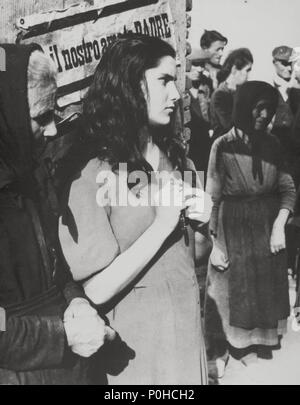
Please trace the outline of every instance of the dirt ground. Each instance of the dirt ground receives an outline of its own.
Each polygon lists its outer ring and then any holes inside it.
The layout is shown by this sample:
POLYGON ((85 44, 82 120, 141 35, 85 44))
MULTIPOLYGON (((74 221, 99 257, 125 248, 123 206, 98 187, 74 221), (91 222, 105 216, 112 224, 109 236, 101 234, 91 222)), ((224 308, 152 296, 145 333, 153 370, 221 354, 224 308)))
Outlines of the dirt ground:
MULTIPOLYGON (((246 365, 230 356, 225 372, 224 377, 219 379, 216 378, 216 367, 215 362, 209 364, 210 385, 300 385, 300 326, 298 326, 298 331, 293 323, 294 318, 292 309, 295 302, 295 284, 294 280, 290 278, 290 287, 289 291, 290 295, 291 313, 288 323, 287 334, 283 336, 280 350, 273 351, 273 360, 256 359, 253 363, 246 365)), ((197 268, 197 273, 201 296, 202 314, 203 316, 203 309, 205 289, 206 269, 206 265, 197 268)))
MULTIPOLYGON (((218 380, 219 385, 300 385, 300 326, 298 331, 293 323, 294 318, 292 312, 288 322, 288 333, 283 337, 280 350, 273 351, 273 359, 269 360, 259 359, 251 364, 246 366, 240 362, 231 357, 230 358, 223 378, 218 380)), ((295 300, 295 286, 292 281, 290 284, 290 301, 292 306, 295 300)))

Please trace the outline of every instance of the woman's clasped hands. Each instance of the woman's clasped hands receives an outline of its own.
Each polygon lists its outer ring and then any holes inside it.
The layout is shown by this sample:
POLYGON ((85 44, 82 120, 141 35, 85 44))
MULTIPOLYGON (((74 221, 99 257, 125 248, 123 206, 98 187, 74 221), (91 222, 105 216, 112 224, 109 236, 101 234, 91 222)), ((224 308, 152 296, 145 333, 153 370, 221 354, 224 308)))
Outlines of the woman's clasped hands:
POLYGON ((190 187, 184 183, 184 198, 186 210, 186 216, 191 220, 197 221, 199 222, 206 223, 209 221, 213 204, 210 195, 203 190, 198 188, 190 187))
POLYGON ((156 215, 155 220, 162 228, 170 234, 174 229, 178 223, 181 211, 185 209, 184 200, 182 181, 179 180, 172 176, 170 176, 167 181, 165 181, 161 188, 157 185, 155 190, 153 194, 153 199, 152 203, 155 208, 155 213, 156 215))
POLYGON ((170 176, 168 180, 164 183, 162 187, 158 188, 154 196, 154 205, 156 208, 156 219, 166 226, 171 231, 174 229, 178 222, 180 215, 184 212, 185 217, 192 220, 204 223, 208 222, 210 218, 212 206, 212 201, 210 196, 201 189, 192 187, 180 179, 175 178, 174 176, 170 176))

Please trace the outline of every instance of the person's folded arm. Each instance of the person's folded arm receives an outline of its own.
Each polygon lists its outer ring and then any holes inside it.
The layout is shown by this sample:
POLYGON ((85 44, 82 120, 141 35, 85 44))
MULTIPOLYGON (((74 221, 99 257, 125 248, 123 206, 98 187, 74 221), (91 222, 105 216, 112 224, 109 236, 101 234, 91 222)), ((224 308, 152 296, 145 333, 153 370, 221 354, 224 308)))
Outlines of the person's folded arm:
POLYGON ((291 176, 286 172, 280 171, 278 175, 278 185, 280 197, 280 209, 277 217, 275 223, 280 225, 285 226, 285 225, 290 214, 294 212, 295 205, 296 199, 296 192, 293 180, 291 176))
POLYGON ((59 232, 62 248, 75 280, 89 280, 84 282, 85 293, 95 304, 100 305, 105 303, 114 297, 130 284, 144 268, 158 251, 165 240, 175 227, 179 217, 180 207, 157 207, 153 222, 128 249, 121 253, 111 225, 109 216, 105 208, 97 204, 96 195, 97 189, 92 181, 88 179, 80 179, 72 183, 69 198, 69 207, 76 226, 76 238, 72 237, 68 226, 62 219, 60 223, 59 232))
POLYGON ((107 302, 118 294, 132 282, 145 267, 157 252, 168 235, 169 233, 155 221, 128 249, 121 254, 106 268, 84 283, 85 291, 87 295, 95 304, 100 305, 107 302))
POLYGON ((222 198, 223 192, 224 175, 225 171, 221 154, 220 147, 221 142, 219 137, 213 144, 211 149, 208 167, 207 181, 206 188, 206 192, 211 196, 213 204, 211 216, 209 226, 210 233, 213 235, 217 235, 218 223, 219 209, 222 198))

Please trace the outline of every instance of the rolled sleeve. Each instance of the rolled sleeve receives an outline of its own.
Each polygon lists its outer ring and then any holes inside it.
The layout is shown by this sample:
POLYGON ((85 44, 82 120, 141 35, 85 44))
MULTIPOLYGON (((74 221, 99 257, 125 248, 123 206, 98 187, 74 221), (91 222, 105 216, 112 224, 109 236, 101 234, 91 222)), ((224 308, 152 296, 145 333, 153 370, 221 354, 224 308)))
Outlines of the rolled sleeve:
POLYGON ((281 197, 280 206, 281 209, 288 209, 293 214, 294 210, 296 199, 296 192, 294 183, 292 178, 289 174, 282 171, 280 171, 278 180, 279 192, 281 197))

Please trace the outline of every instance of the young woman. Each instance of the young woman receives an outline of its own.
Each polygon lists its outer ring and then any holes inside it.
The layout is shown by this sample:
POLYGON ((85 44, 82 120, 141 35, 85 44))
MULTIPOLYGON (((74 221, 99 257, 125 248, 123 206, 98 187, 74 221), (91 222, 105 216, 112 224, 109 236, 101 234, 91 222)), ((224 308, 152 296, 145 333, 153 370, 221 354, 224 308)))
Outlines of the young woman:
MULTIPOLYGON (((108 377, 110 384, 205 384, 207 380, 205 352, 200 323, 199 293, 194 267, 194 235, 191 227, 178 226, 179 217, 183 226, 182 210, 187 206, 186 217, 203 222, 208 221, 209 211, 204 214, 196 203, 200 201, 195 188, 190 190, 190 198, 185 200, 181 189, 183 172, 192 169, 191 162, 187 162, 183 149, 171 130, 170 122, 179 96, 175 83, 176 79, 175 50, 161 39, 144 36, 121 37, 107 49, 98 66, 84 106, 84 113, 88 134, 94 139, 97 157, 89 161, 71 186, 69 197, 69 217, 73 219, 73 225, 65 226, 63 217, 60 229, 62 247, 75 279, 84 281, 86 295, 105 312, 132 354, 131 359, 123 371, 113 372, 108 377), (169 191, 180 203, 158 203, 154 189, 162 191, 161 197, 166 197, 169 191), (153 176, 154 171, 164 177, 162 188, 153 176), (148 194, 154 194, 154 202, 147 200, 148 194), (101 196, 106 200, 106 205, 101 202, 101 196), (130 182, 130 177, 140 180, 130 182)), ((124 361, 119 351, 112 351, 108 357, 108 362, 115 364, 124 361)))
POLYGON ((234 94, 238 86, 241 85, 248 80, 249 74, 252 68, 253 61, 253 57, 250 51, 246 48, 240 48, 231 52, 226 59, 221 69, 217 75, 219 86, 212 95, 211 104, 211 126, 214 132, 213 137, 215 139, 229 131, 233 125, 232 116, 234 94))
MULTIPOLYGON (((232 353, 246 364, 249 356, 272 357, 272 349, 278 345, 280 336, 285 332, 287 318, 290 312, 288 290, 287 267, 285 247, 285 224, 290 213, 293 209, 295 198, 295 191, 292 178, 285 170, 279 145, 276 138, 267 132, 267 127, 276 110, 278 97, 275 88, 264 82, 252 81, 244 84, 237 90, 234 106, 233 118, 234 126, 229 132, 216 140, 212 148, 209 165, 207 190, 212 196, 214 204, 210 227, 214 243, 209 265, 207 294, 215 303, 221 318, 224 331, 232 353)), ((214 323, 207 312, 207 334, 213 338, 217 337, 216 329, 213 330, 214 323)))

